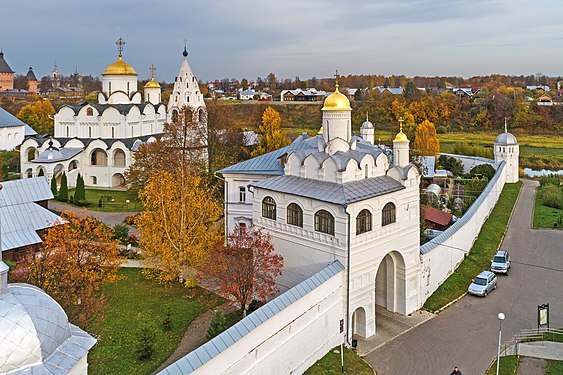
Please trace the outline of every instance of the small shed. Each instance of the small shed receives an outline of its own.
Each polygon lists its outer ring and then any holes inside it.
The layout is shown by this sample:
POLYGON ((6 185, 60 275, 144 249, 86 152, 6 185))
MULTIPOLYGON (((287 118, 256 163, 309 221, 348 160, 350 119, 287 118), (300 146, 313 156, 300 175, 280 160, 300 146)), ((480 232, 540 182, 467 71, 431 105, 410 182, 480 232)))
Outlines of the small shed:
POLYGON ((443 230, 445 230, 451 225, 452 221, 452 214, 448 213, 432 207, 424 207, 422 211, 422 215, 429 229, 443 230))

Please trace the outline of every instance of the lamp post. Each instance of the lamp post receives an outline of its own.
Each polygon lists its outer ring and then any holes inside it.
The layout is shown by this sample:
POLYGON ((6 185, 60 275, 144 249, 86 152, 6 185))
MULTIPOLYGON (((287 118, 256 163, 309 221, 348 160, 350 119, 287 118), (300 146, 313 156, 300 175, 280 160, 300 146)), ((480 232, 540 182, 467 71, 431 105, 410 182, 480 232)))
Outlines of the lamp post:
POLYGON ((496 375, 499 375, 500 353, 501 349, 501 344, 502 326, 502 322, 505 318, 505 314, 501 312, 498 314, 499 324, 499 334, 498 345, 497 360, 496 375))

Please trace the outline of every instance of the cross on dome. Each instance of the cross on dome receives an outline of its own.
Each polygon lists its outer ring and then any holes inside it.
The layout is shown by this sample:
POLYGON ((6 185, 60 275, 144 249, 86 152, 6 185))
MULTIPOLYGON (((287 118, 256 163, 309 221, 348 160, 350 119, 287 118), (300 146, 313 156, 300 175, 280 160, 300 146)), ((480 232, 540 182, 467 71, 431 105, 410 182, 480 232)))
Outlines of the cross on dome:
POLYGON ((338 80, 339 82, 339 77, 338 70, 336 70, 334 77, 335 75, 335 85, 337 91, 339 87, 339 85, 338 80))
POLYGON ((402 134, 402 129, 404 120, 401 116, 398 120, 400 124, 400 131, 402 134))
POLYGON ((122 52, 126 43, 122 38, 121 36, 115 44, 118 46, 119 57, 121 58, 122 56, 122 52))
POLYGON ((504 120, 506 121, 504 121, 505 133, 507 133, 507 119, 505 116, 504 120))
POLYGON ((152 78, 153 80, 154 78, 154 73, 156 69, 157 68, 153 65, 155 64, 151 64, 151 67, 149 68, 151 72, 152 78))

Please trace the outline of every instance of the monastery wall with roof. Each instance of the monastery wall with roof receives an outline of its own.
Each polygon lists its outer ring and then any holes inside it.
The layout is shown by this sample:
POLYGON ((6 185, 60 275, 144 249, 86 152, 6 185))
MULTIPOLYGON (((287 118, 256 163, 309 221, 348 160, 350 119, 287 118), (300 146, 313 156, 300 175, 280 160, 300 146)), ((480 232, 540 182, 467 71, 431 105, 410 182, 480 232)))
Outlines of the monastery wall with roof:
POLYGON ((443 233, 420 247, 422 266, 422 297, 425 301, 446 279, 458 266, 471 249, 484 223, 495 206, 502 191, 507 178, 506 164, 502 162, 498 166, 496 173, 480 195, 460 219, 443 233))
POLYGON ((301 374, 331 349, 344 341, 343 322, 343 295, 344 268, 340 262, 334 262, 314 275, 255 311, 233 326, 160 372, 159 375, 194 374, 248 374, 267 374, 272 375, 301 374))

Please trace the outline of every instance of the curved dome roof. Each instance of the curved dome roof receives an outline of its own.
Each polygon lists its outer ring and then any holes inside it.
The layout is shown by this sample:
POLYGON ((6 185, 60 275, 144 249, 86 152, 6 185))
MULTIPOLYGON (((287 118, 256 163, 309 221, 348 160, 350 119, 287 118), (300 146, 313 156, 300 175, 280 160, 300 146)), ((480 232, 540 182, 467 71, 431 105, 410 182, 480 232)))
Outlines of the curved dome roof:
POLYGON ((137 74, 133 67, 129 64, 123 61, 121 56, 119 56, 118 60, 112 64, 108 66, 102 74, 103 75, 132 75, 137 76, 137 74))
POLYGON ((6 289, 0 291, 0 347, 0 374, 40 363, 53 353, 72 335, 71 328, 66 314, 58 303, 43 291, 37 287, 27 284, 9 284, 6 289))
POLYGON ((401 130, 396 136, 394 140, 394 142, 409 142, 409 141, 406 135, 401 130))
POLYGON ((509 132, 505 131, 505 132, 498 135, 496 139, 495 143, 506 145, 514 145, 518 143, 515 136, 509 132))
POLYGON ((362 122, 361 129, 373 129, 374 127, 373 123, 372 123, 368 120, 366 120, 363 124, 362 122))
POLYGON ((64 158, 62 152, 61 153, 58 149, 50 148, 45 151, 45 156, 47 160, 60 160, 64 158))
POLYGON ((351 111, 350 102, 348 98, 344 94, 340 93, 337 86, 335 91, 326 98, 324 102, 323 111, 327 110, 338 111, 351 111))
POLYGON ((145 88, 161 88, 161 87, 158 82, 155 81, 153 77, 144 87, 145 88))

